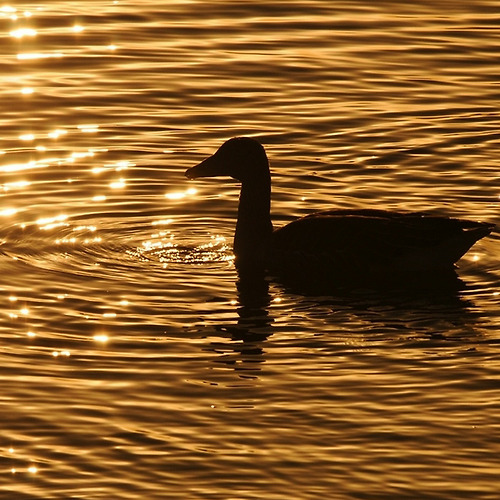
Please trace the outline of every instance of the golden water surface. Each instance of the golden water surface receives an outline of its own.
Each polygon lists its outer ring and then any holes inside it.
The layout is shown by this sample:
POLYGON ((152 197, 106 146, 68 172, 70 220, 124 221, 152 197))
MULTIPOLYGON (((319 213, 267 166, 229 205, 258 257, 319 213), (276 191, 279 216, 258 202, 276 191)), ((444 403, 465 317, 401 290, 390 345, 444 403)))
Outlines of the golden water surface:
POLYGON ((188 182, 182 174, 233 135, 258 136, 269 152, 273 176, 273 217, 276 227, 298 216, 332 207, 422 210, 500 224, 500 0, 451 1, 291 0, 56 1, 0 4, 0 342, 0 499, 44 499, 112 500, 131 499, 497 499, 500 488, 500 239, 498 230, 475 246, 460 263, 458 273, 463 283, 458 290, 328 293, 298 290, 273 280, 246 289, 238 282, 231 251, 239 185, 221 178, 188 182))

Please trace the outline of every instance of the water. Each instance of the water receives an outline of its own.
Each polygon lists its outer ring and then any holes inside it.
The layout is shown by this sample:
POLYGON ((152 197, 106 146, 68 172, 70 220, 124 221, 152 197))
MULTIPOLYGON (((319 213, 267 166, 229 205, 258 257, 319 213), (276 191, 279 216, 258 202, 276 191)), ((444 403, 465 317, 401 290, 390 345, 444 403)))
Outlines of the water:
POLYGON ((214 151, 228 137, 247 134, 259 137, 268 149, 273 173, 273 218, 277 226, 298 216, 330 207, 423 210, 500 224, 499 2, 430 2, 230 1, 90 1, 80 2, 17 3, 1 7, 0 221, 1 381, 0 499, 265 499, 498 498, 500 445, 499 346, 500 308, 499 233, 479 242, 460 263, 459 275, 464 284, 460 291, 315 293, 273 282, 258 282, 258 290, 240 283, 232 262, 231 245, 239 186, 223 179, 187 182, 183 171, 214 151))

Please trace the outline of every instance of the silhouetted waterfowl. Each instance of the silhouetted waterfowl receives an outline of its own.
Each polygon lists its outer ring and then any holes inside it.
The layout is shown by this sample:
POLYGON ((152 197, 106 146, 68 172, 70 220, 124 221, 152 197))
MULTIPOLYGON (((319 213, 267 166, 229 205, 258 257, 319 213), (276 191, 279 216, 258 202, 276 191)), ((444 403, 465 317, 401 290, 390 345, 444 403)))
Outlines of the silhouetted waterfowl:
POLYGON ((260 262, 271 270, 294 272, 307 271, 312 268, 338 273, 372 276, 394 273, 420 273, 426 271, 450 270, 477 240, 489 234, 495 228, 493 224, 430 215, 423 213, 407 213, 370 209, 353 210, 349 209, 322 211, 298 219, 274 231, 270 216, 271 181, 268 159, 263 147, 255 138, 237 137, 227 141, 212 155, 199 164, 187 170, 185 175, 191 179, 202 177, 229 176, 242 182, 234 242, 234 251, 237 265, 260 262))

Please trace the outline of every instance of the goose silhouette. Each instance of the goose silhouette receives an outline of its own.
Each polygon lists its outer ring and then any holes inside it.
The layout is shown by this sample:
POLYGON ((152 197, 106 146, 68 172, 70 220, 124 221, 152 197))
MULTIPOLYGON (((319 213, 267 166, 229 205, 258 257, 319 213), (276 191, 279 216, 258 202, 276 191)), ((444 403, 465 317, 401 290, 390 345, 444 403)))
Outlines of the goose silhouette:
POLYGON ((452 270, 455 264, 476 242, 494 230, 495 224, 425 214, 374 209, 344 209, 321 211, 297 219, 274 231, 270 215, 271 189, 271 178, 268 159, 264 148, 257 140, 247 137, 235 137, 225 142, 213 155, 186 171, 185 175, 190 179, 205 177, 229 176, 241 182, 241 189, 233 249, 237 266, 260 265, 272 272, 307 273, 312 270, 337 275, 375 277, 399 274, 403 275, 452 270))

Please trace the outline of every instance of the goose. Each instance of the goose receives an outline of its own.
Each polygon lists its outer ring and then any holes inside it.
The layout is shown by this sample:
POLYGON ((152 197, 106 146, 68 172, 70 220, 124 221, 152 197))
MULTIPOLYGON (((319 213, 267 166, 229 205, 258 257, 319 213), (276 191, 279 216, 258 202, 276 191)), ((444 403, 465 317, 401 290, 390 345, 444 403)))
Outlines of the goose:
POLYGON ((241 182, 241 189, 233 248, 236 266, 258 264, 273 272, 301 272, 307 274, 312 270, 340 275, 360 275, 374 277, 383 275, 431 273, 454 269, 456 262, 480 239, 486 236, 495 228, 495 224, 431 215, 426 213, 390 211, 379 209, 336 209, 317 212, 297 219, 274 231, 270 216, 271 178, 268 159, 264 147, 256 139, 248 137, 235 137, 225 141, 214 154, 186 171, 187 179, 222 176, 229 176, 241 182))

